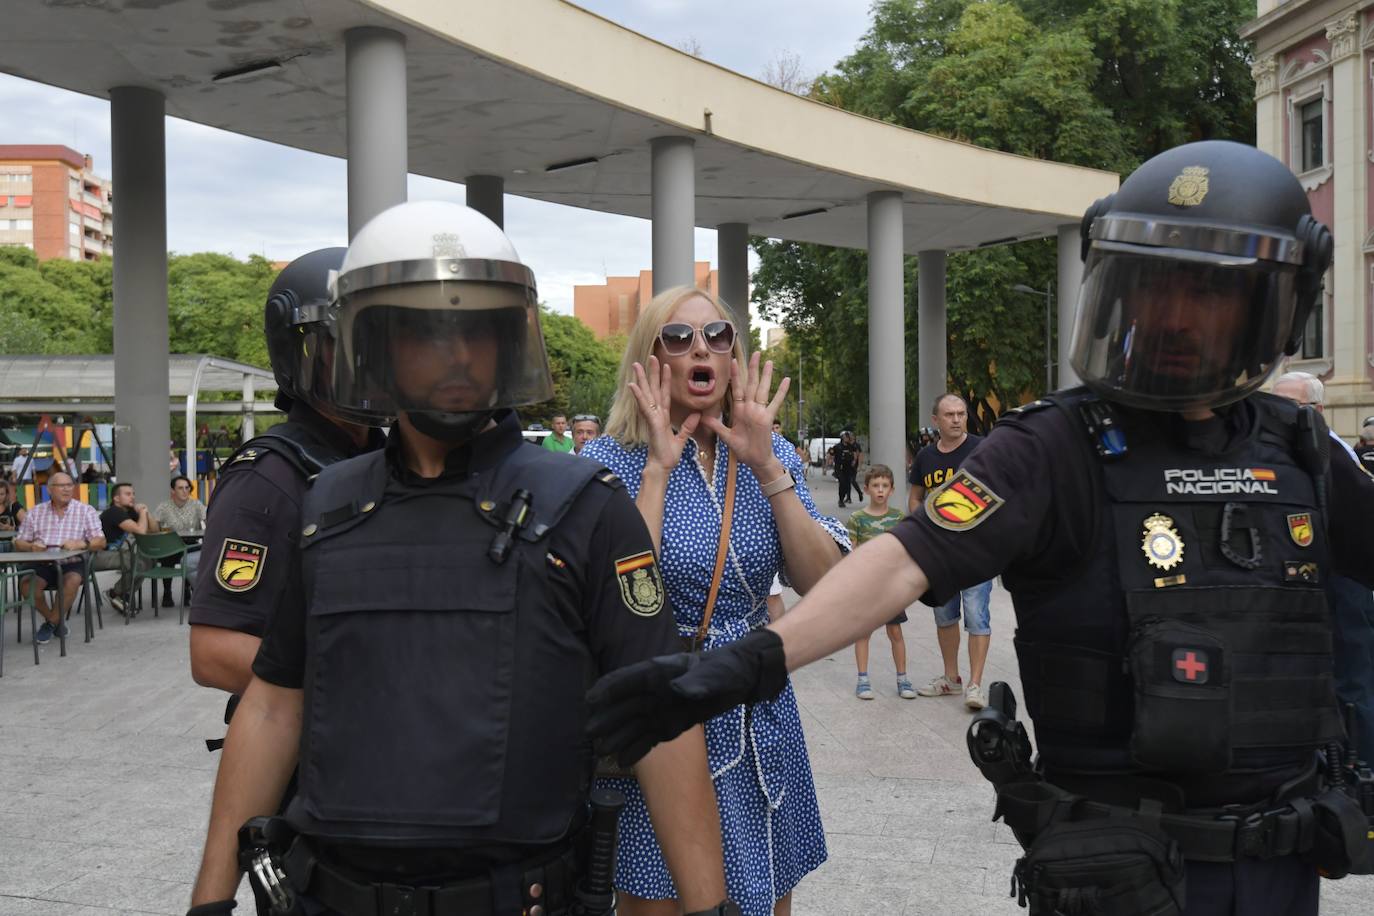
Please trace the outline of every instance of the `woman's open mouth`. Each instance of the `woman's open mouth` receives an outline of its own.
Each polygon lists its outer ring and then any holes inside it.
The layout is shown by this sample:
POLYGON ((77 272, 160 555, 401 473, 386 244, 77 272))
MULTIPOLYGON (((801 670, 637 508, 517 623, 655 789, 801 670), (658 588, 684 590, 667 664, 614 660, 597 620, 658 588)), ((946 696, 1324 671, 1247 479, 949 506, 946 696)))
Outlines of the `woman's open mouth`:
POLYGON ((715 372, 710 366, 694 366, 689 370, 687 378, 687 386, 690 394, 702 396, 708 396, 714 393, 715 387, 715 372))

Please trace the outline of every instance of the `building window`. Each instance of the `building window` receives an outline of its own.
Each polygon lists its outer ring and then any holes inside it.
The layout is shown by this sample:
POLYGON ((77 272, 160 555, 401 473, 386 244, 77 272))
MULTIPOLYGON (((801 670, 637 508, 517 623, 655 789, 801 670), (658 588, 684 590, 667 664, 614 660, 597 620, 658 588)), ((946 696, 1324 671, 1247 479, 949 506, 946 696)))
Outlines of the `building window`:
POLYGON ((1299 110, 1299 117, 1301 136, 1301 171, 1306 172, 1322 167, 1325 163, 1324 148, 1324 99, 1320 97, 1301 104, 1299 110))

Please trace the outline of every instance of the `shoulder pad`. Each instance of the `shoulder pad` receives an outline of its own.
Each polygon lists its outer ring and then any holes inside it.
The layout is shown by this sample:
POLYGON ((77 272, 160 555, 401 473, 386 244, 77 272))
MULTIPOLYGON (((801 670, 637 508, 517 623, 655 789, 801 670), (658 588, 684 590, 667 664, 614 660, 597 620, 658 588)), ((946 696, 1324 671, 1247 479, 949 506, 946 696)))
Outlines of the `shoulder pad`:
POLYGON ((624 485, 622 480, 613 471, 606 469, 596 474, 594 478, 595 480, 611 489, 623 489, 624 485))
POLYGON ((998 418, 998 422, 1006 417, 1014 415, 1023 415, 1053 406, 1053 401, 1042 398, 1019 406, 1008 411, 998 418))
POLYGON ((225 466, 226 467, 242 464, 252 464, 268 453, 269 450, 255 447, 247 447, 239 450, 226 461, 225 466))

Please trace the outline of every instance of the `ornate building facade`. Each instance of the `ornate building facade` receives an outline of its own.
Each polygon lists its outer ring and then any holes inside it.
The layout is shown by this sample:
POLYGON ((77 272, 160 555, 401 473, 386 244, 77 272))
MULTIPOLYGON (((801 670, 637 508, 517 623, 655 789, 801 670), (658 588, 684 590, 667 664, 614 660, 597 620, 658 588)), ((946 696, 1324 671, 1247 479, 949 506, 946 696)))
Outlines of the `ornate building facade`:
POLYGON ((1326 382, 1327 420, 1338 433, 1352 440, 1362 419, 1374 414, 1374 207, 1374 0, 1257 0, 1257 17, 1241 29, 1241 37, 1253 41, 1257 118, 1257 146, 1285 162, 1300 179, 1312 203, 1314 214, 1331 228, 1335 239, 1334 263, 1326 280, 1324 297, 1308 324, 1301 348, 1288 368, 1313 372, 1326 382))

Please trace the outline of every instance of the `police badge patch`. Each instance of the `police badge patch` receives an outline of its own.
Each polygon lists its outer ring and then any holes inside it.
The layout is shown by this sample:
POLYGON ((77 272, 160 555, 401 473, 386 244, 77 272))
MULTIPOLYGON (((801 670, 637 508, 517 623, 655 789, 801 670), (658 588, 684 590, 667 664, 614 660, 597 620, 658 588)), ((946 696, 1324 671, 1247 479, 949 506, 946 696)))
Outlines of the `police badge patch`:
POLYGON ((1290 537, 1298 547, 1307 547, 1312 544, 1314 537, 1311 513, 1296 513, 1287 515, 1287 520, 1290 537))
POLYGON ((983 483, 965 471, 960 470, 944 484, 935 490, 925 502, 926 516, 939 527, 955 531, 972 529, 990 517, 1002 504, 1002 499, 983 483))
POLYGON ((268 548, 263 545, 227 537, 223 543, 216 571, 216 580, 221 587, 231 592, 245 592, 253 588, 260 582, 266 555, 268 548))
POLYGON ((665 590, 653 553, 648 551, 615 561, 615 570, 623 601, 627 608, 639 616, 652 617, 659 613, 663 606, 665 590))

